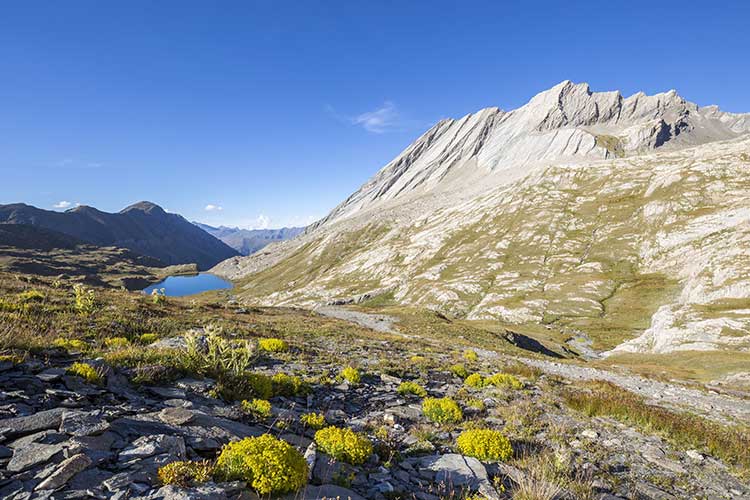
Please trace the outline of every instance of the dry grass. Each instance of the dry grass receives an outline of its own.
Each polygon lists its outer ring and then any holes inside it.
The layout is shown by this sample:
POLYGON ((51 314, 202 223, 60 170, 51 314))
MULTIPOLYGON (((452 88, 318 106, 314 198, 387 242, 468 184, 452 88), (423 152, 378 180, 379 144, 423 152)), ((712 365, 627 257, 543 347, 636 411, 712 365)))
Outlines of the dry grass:
POLYGON ((586 384, 584 390, 564 389, 562 394, 564 399, 569 406, 589 416, 610 416, 648 432, 659 434, 682 448, 694 448, 701 449, 718 458, 737 467, 743 475, 750 471, 750 429, 738 426, 725 426, 692 414, 675 412, 659 407, 647 404, 641 397, 607 382, 598 381, 586 384))

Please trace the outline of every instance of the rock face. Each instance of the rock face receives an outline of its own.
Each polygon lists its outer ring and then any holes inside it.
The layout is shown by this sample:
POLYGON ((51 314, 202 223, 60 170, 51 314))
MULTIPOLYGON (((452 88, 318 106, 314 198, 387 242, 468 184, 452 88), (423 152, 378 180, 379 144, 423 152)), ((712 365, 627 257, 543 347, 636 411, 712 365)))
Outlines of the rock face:
POLYGON ((179 215, 165 212, 161 207, 149 202, 141 202, 130 206, 117 213, 106 213, 89 206, 80 206, 62 213, 45 210, 23 204, 0 205, 0 223, 32 225, 55 231, 94 245, 126 248, 138 254, 158 259, 161 263, 170 265, 196 263, 201 270, 206 269, 225 259, 237 255, 235 251, 217 239, 198 228, 179 215))
POLYGON ((356 302, 362 297, 378 297, 404 304, 429 307, 466 319, 495 320, 510 324, 543 324, 569 335, 590 337, 594 350, 665 352, 684 349, 749 348, 750 340, 750 278, 745 271, 750 263, 750 115, 724 113, 713 107, 697 107, 672 91, 648 97, 641 93, 625 98, 617 92, 594 93, 587 86, 566 81, 534 97, 527 105, 507 113, 492 107, 458 120, 444 120, 434 126, 321 221, 294 240, 280 243, 252 257, 229 259, 215 268, 216 273, 244 281, 243 300, 268 305, 305 305, 356 302))

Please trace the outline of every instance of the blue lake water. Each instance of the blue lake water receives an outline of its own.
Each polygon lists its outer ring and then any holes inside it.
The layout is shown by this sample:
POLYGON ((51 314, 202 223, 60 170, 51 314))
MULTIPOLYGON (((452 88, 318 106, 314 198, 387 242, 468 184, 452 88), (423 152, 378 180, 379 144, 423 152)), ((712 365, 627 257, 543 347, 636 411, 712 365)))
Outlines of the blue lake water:
POLYGON ((196 275, 171 276, 158 283, 151 285, 142 291, 146 294, 151 294, 154 289, 164 289, 166 296, 184 296, 191 295, 211 290, 226 289, 232 288, 232 284, 229 282, 212 274, 205 273, 201 273, 196 275))

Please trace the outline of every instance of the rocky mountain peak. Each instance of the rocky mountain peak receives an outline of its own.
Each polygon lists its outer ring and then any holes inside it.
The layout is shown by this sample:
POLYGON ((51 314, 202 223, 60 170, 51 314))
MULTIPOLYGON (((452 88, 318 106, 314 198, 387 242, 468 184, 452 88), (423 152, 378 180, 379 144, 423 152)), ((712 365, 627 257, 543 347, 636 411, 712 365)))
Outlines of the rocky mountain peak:
POLYGON ((146 201, 141 201, 127 207, 120 211, 120 213, 126 213, 134 211, 140 211, 149 214, 166 214, 166 212, 158 205, 152 202, 146 201))
POLYGON ((508 112, 492 106, 458 119, 440 120, 321 221, 320 225, 389 203, 404 202, 427 195, 438 195, 442 198, 465 196, 467 191, 504 185, 528 174, 535 168, 553 163, 590 161, 638 155, 663 147, 677 149, 736 137, 750 131, 750 114, 726 113, 712 107, 701 108, 683 98, 674 90, 651 95, 639 92, 625 99, 619 91, 593 92, 588 83, 576 83, 566 80, 532 97, 526 105, 508 112))

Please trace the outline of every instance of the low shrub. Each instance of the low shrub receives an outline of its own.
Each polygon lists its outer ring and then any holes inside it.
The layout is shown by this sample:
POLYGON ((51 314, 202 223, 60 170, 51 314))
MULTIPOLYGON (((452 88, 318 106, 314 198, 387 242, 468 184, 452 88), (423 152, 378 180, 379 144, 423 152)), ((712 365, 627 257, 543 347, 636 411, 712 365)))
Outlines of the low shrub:
POLYGON ((471 398, 466 401, 466 406, 469 407, 474 408, 481 411, 485 410, 486 406, 483 400, 475 398, 471 398))
POLYGON ((19 364, 23 362, 23 358, 20 356, 13 354, 3 354, 1 355, 0 356, 0 363, 7 362, 9 362, 13 364, 19 364))
POLYGON ((449 369, 452 374, 462 379, 465 379, 469 374, 467 370, 463 364, 455 364, 451 366, 450 365, 449 369))
POLYGON ((278 352, 284 352, 289 350, 288 344, 283 340, 276 338, 263 338, 258 340, 258 346, 260 350, 267 352, 277 353, 278 352))
POLYGON ((271 409, 272 405, 268 400, 260 399, 254 399, 249 401, 244 399, 241 403, 241 407, 245 412, 249 413, 258 418, 268 418, 271 414, 271 409))
POLYGON ((523 388, 523 383, 519 379, 512 375, 503 373, 496 373, 485 380, 486 385, 492 385, 498 387, 506 387, 514 389, 519 389, 523 388))
POLYGON ((102 383, 102 376, 99 371, 88 363, 78 362, 74 363, 66 370, 68 374, 80 377, 90 383, 98 385, 102 383))
POLYGON ((464 384, 470 387, 477 389, 485 387, 486 383, 485 379, 481 374, 477 373, 473 373, 464 379, 464 384))
POLYGON ((354 385, 359 384, 361 380, 361 376, 359 371, 355 368, 350 366, 346 366, 341 372, 341 377, 345 380, 354 385))
POLYGON ((330 426, 320 430, 315 433, 315 440, 318 445, 323 451, 337 460, 346 462, 354 465, 358 465, 364 463, 374 450, 371 441, 365 437, 347 428, 342 428, 330 426))
POLYGON ((512 454, 512 448, 509 440, 499 431, 487 429, 471 429, 462 432, 457 439, 457 447, 459 452, 464 455, 476 458, 479 460, 487 462, 494 461, 504 461, 509 459, 512 454))
POLYGON ((214 390, 214 395, 228 401, 235 401, 255 398, 264 399, 268 399, 274 396, 275 390, 275 385, 271 377, 263 374, 251 372, 246 372, 240 375, 226 374, 220 377, 214 390))
POLYGON ((72 339, 58 338, 53 341, 53 346, 69 351, 80 351, 78 352, 86 351, 89 347, 87 343, 79 339, 72 339))
POLYGON ((213 467, 209 461, 177 461, 165 465, 159 468, 157 472, 157 476, 161 485, 174 485, 182 487, 189 487, 195 484, 204 483, 210 480, 213 472, 213 467))
POLYGON ((288 397, 293 396, 301 396, 306 394, 310 391, 308 385, 298 376, 291 376, 284 373, 277 373, 271 378, 272 382, 272 390, 274 395, 279 396, 284 396, 288 397))
POLYGON ((28 290, 18 294, 18 298, 22 303, 35 302, 40 302, 44 301, 45 297, 43 293, 37 290, 28 290))
POLYGON ((111 349, 119 349, 127 347, 131 344, 128 339, 124 337, 111 337, 113 338, 108 338, 104 340, 105 346, 111 349))
POLYGON ((157 341, 159 337, 157 334, 153 333, 145 333, 141 335, 140 335, 139 339, 138 339, 140 343, 145 344, 150 344, 157 341))
POLYGON ((452 423, 459 423, 463 418, 463 414, 461 409, 453 399, 447 398, 425 398, 422 407, 423 413, 427 419, 435 423, 441 424, 452 423))
POLYGON ((424 397, 428 394, 424 387, 414 382, 406 381, 401 383, 397 389, 397 394, 403 395, 412 394, 420 397, 424 397))
POLYGON ((463 358, 468 361, 470 362, 474 362, 478 361, 479 358, 477 353, 473 350, 468 349, 470 350, 465 350, 463 353, 463 358))
POLYGON ((318 430, 323 428, 326 424, 325 416, 321 413, 308 413, 300 416, 300 420, 303 425, 310 428, 318 430))
POLYGON ((214 475, 219 481, 243 481, 249 484, 257 493, 263 495, 281 493, 297 492, 306 482, 308 473, 308 466, 302 454, 289 444, 268 434, 257 437, 252 437, 228 444, 224 447, 215 464, 214 475))

